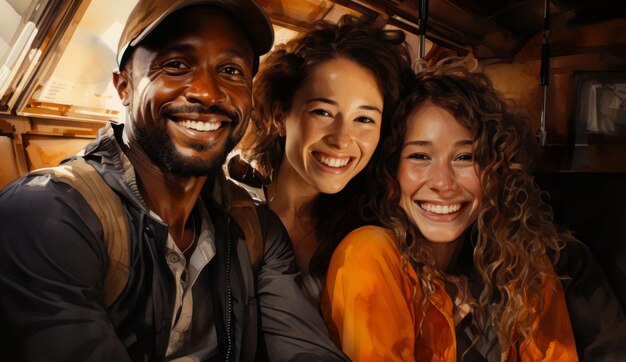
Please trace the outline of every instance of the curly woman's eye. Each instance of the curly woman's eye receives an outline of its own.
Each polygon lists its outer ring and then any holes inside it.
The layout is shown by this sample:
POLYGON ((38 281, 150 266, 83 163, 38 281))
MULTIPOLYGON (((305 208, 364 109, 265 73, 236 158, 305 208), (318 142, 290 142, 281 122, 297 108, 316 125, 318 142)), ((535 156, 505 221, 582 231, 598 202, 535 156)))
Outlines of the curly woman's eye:
POLYGON ((421 153, 415 152, 417 153, 412 153, 407 156, 407 158, 418 160, 430 160, 430 158, 427 154, 421 153))
POLYGON ((473 161, 474 158, 472 153, 465 153, 458 155, 455 159, 455 160, 460 161, 473 161))

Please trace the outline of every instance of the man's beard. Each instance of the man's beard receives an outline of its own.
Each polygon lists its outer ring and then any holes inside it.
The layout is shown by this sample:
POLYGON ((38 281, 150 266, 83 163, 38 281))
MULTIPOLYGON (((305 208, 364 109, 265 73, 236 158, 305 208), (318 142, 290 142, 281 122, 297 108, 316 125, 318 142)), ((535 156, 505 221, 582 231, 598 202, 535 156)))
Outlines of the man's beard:
MULTIPOLYGON (((136 127, 137 141, 151 160, 163 169, 180 176, 189 177, 205 176, 214 173, 223 165, 228 154, 234 147, 238 141, 234 139, 234 132, 240 121, 239 115, 234 112, 229 112, 218 106, 205 107, 201 106, 191 106, 184 109, 169 109, 162 111, 159 118, 163 120, 170 119, 170 114, 177 112, 186 113, 208 113, 224 115, 230 118, 230 130, 221 153, 208 160, 199 159, 184 155, 177 150, 167 129, 167 122, 160 122, 153 127, 136 127)), ((191 148, 198 152, 203 152, 219 146, 214 144, 192 143, 191 148)))

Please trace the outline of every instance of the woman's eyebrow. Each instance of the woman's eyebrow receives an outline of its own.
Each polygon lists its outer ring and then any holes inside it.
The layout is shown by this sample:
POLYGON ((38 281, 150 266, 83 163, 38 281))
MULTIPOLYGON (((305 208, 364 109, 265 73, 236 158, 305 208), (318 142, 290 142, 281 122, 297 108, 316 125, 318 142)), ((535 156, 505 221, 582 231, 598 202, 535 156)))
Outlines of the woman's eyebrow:
POLYGON ((382 114, 382 112, 378 107, 370 105, 362 105, 357 108, 371 111, 375 111, 381 114, 382 114))
POLYGON ((469 145, 473 145, 474 142, 471 140, 460 140, 455 143, 455 146, 462 146, 469 145))
MULTIPOLYGON (((317 97, 307 100, 305 103, 319 102, 326 103, 336 106, 339 104, 335 101, 327 98, 321 97, 317 97)), ((366 110, 375 111, 381 114, 382 114, 382 112, 378 107, 370 105, 362 105, 357 108, 366 110)))
POLYGON ((326 103, 337 106, 339 104, 335 101, 327 98, 321 97, 315 97, 317 98, 313 98, 306 101, 305 103, 319 102, 326 103))
MULTIPOLYGON (((415 140, 413 141, 409 141, 405 143, 404 142, 404 146, 412 145, 419 146, 432 146, 434 142, 430 141, 420 140, 415 140)), ((473 145, 473 141, 471 140, 460 140, 456 142, 455 142, 454 146, 456 147, 469 145, 473 145)))
POLYGON ((431 141, 415 140, 414 141, 410 141, 405 143, 404 146, 414 145, 417 146, 432 146, 432 142, 431 141))

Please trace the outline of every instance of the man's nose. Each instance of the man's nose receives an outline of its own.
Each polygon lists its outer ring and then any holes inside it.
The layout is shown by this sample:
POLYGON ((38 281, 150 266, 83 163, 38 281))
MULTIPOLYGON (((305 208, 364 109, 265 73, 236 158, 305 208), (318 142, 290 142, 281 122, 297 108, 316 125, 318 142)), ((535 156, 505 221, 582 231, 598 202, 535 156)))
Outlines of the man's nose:
POLYGON ((212 74, 209 72, 201 72, 194 77, 186 93, 186 98, 192 103, 201 103, 208 106, 226 101, 226 95, 222 88, 216 75, 212 74))

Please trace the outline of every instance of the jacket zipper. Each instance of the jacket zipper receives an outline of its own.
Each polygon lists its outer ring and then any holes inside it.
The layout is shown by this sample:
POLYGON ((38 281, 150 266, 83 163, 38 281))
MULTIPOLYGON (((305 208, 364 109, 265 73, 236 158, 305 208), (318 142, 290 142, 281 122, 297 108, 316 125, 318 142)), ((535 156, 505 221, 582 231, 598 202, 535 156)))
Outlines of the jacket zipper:
POLYGON ((232 293, 230 279, 231 255, 230 216, 228 216, 226 226, 227 224, 226 233, 226 269, 225 273, 226 277, 226 299, 227 297, 226 306, 227 315, 226 322, 227 348, 225 362, 231 362, 232 342, 231 330, 232 310, 232 293))

